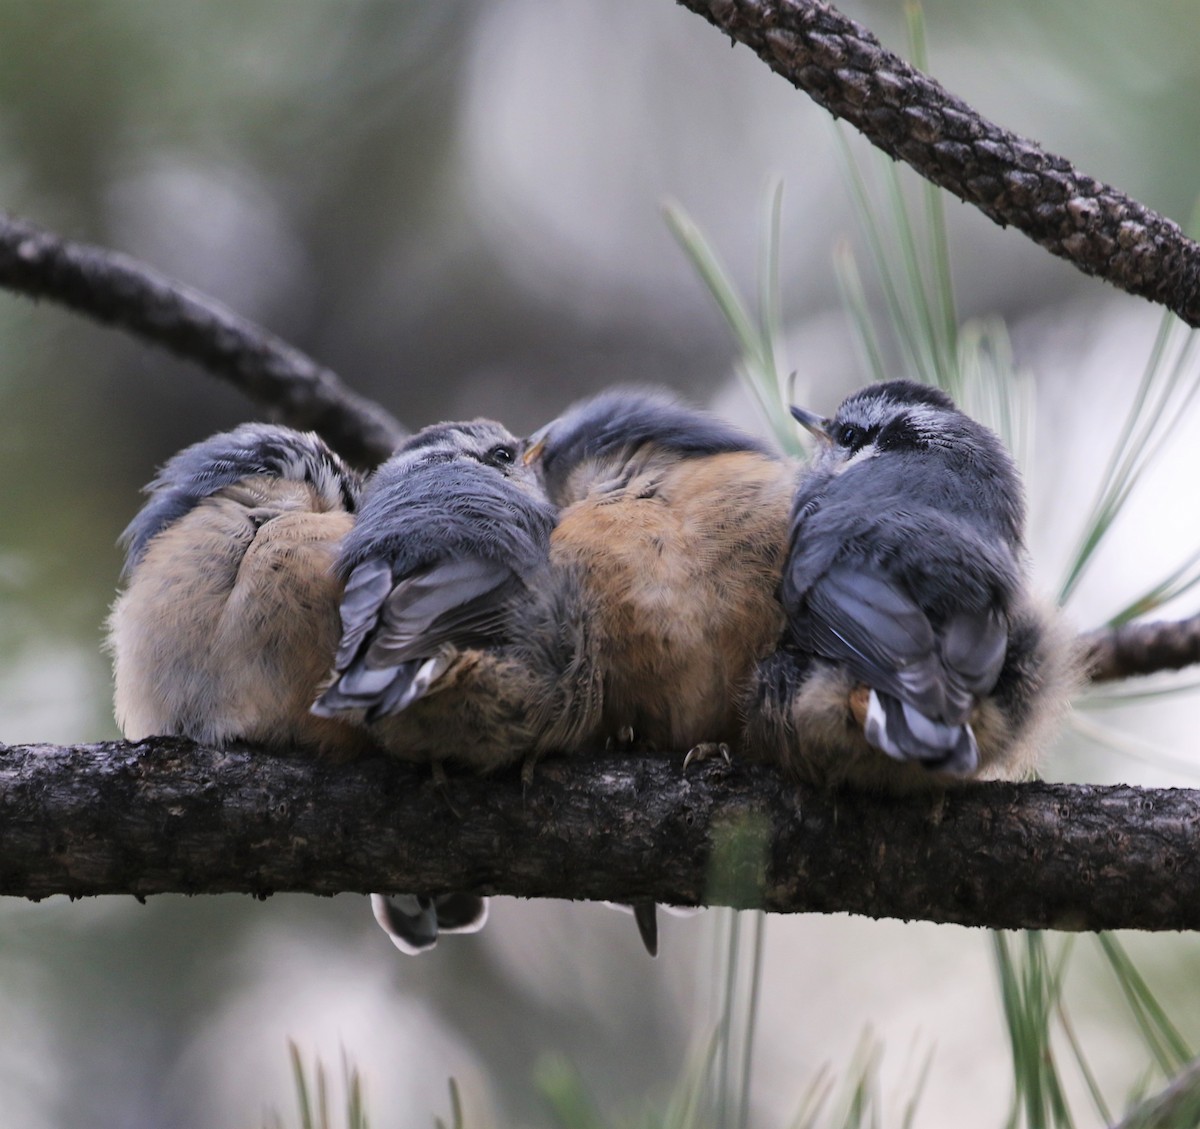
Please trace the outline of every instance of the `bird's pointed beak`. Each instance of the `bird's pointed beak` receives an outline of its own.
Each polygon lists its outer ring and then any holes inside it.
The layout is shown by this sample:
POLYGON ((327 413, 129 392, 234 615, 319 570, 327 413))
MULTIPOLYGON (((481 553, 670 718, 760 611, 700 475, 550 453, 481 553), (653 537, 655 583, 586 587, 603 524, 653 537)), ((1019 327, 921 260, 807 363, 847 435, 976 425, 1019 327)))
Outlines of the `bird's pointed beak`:
POLYGON ((527 441, 529 445, 525 451, 522 458, 523 465, 528 466, 538 460, 542 455, 546 444, 545 429, 533 434, 527 441))
POLYGON ((793 418, 812 434, 820 440, 827 442, 832 441, 829 432, 829 420, 803 408, 794 405, 789 408, 793 418))

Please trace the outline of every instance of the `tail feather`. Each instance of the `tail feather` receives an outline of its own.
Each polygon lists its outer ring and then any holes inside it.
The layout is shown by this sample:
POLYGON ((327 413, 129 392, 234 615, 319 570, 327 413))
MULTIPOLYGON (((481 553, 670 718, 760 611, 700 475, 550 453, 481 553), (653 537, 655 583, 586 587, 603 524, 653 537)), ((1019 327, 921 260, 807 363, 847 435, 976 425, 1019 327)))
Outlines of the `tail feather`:
POLYGON ((865 725, 865 736, 869 743, 897 761, 917 761, 928 769, 954 775, 966 776, 974 772, 980 760, 975 735, 969 723, 950 725, 930 719, 907 703, 889 695, 871 689, 865 725))
POLYGON ((435 947, 440 933, 473 933, 482 929, 488 918, 489 904, 487 898, 465 894, 450 894, 433 897, 421 895, 403 894, 387 896, 372 893, 371 902, 375 919, 399 950, 410 955, 417 955, 435 947))
POLYGON ((371 900, 373 912, 377 922, 400 951, 413 955, 427 951, 436 945, 438 934, 436 911, 430 898, 414 895, 397 895, 390 897, 372 893, 371 900))

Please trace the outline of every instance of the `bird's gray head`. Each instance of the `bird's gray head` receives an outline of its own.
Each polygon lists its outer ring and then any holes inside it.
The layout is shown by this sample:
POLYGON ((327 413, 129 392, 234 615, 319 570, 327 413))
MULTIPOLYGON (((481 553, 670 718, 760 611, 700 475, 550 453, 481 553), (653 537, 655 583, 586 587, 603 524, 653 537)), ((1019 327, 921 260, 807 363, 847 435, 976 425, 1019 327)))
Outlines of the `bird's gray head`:
POLYGON ((144 489, 151 496, 119 538, 126 551, 125 575, 138 565, 152 537, 190 512, 204 499, 248 477, 261 476, 307 483, 314 490, 318 507, 355 513, 362 479, 315 434, 266 423, 247 423, 189 446, 172 457, 144 489))
POLYGON ((536 471, 523 462, 523 444, 498 422, 481 420, 433 424, 405 441, 367 482, 356 528, 346 537, 338 569, 345 576, 367 557, 387 557, 402 574, 431 562, 460 554, 485 557, 524 566, 545 557, 557 512, 546 496, 536 471))
POLYGON ((861 461, 887 451, 909 451, 945 446, 963 440, 971 442, 977 432, 990 436, 989 432, 958 411, 950 397, 937 388, 908 381, 895 381, 868 386, 852 394, 844 400, 833 417, 821 417, 800 407, 791 407, 792 416, 821 441, 816 457, 817 465, 833 468, 853 460, 861 461))
POLYGON ((824 418, 799 407, 791 407, 792 416, 821 441, 814 466, 838 473, 847 464, 861 462, 881 454, 929 451, 957 452, 973 462, 982 462, 985 472, 1004 475, 1013 473, 1010 458, 995 434, 957 409, 950 397, 935 387, 904 381, 895 381, 868 386, 846 397, 832 418, 824 418))
POLYGON ((428 426, 401 444, 376 475, 377 480, 383 478, 396 479, 465 460, 489 469, 512 485, 538 497, 544 496, 536 471, 524 462, 524 443, 499 423, 488 419, 477 419, 472 421, 440 423, 428 426))
POLYGON ((659 452, 679 458, 700 457, 728 452, 747 451, 769 454, 769 449, 761 442, 716 417, 681 402, 664 390, 620 386, 579 402, 531 436, 525 460, 539 468, 549 494, 559 505, 567 503, 571 478, 587 463, 594 467, 598 478, 613 475, 637 450, 652 446, 659 452))
POLYGON ((947 505, 956 488, 977 508, 985 507, 1011 540, 1019 540, 1024 518, 1023 493, 1015 464, 996 434, 960 411, 946 393, 932 386, 906 381, 893 381, 868 386, 848 396, 830 419, 797 407, 791 409, 793 417, 820 440, 812 468, 816 477, 833 476, 869 462, 881 472, 905 455, 911 476, 942 475, 938 493, 945 492, 947 505))

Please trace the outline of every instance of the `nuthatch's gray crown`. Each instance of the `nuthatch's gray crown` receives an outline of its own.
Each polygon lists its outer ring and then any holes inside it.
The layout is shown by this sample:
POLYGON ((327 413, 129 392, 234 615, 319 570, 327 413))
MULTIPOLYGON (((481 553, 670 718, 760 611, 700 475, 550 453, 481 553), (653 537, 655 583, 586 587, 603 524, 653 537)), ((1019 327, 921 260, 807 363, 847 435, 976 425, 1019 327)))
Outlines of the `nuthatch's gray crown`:
POLYGON ((119 542, 127 549, 123 575, 128 575, 141 559, 150 540, 168 526, 186 515, 203 499, 250 476, 261 475, 309 483, 326 509, 355 512, 361 477, 347 465, 314 433, 303 433, 271 424, 249 423, 191 445, 173 456, 144 489, 151 497, 123 532, 119 542))
POLYGON ((480 420, 432 425, 407 440, 366 484, 356 527, 346 540, 338 569, 346 576, 367 557, 387 557, 397 577, 438 558, 471 555, 502 562, 523 574, 544 558, 546 544, 557 514, 543 493, 535 471, 521 461, 522 443, 497 422, 480 420))

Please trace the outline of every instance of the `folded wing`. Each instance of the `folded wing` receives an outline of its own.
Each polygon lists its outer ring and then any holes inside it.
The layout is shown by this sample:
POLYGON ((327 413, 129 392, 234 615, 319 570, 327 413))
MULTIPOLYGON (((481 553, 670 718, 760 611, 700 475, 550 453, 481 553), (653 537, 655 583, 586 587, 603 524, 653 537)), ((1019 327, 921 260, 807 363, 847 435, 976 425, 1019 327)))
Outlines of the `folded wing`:
POLYGON ((427 693, 447 667, 455 649, 494 641, 503 636, 511 597, 522 583, 513 570, 496 561, 470 557, 439 561, 397 578, 386 561, 371 557, 355 567, 348 578, 341 609, 343 635, 335 661, 334 680, 316 702, 312 711, 326 717, 347 710, 364 710, 367 721, 400 711, 427 693))
POLYGON ((927 614, 901 586, 875 566, 860 564, 835 565, 809 589, 797 626, 801 645, 826 658, 845 663, 853 675, 871 688, 874 700, 868 712, 867 739, 897 759, 917 759, 947 771, 968 772, 974 769, 978 755, 968 721, 975 704, 993 688, 1006 655, 1008 633, 1005 618, 994 609, 958 611, 936 627, 927 614))

